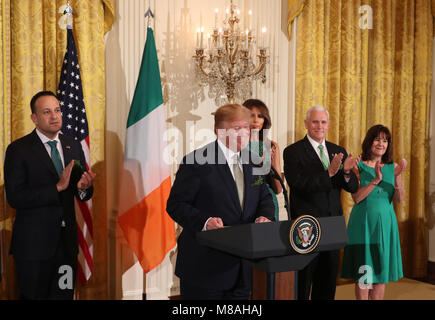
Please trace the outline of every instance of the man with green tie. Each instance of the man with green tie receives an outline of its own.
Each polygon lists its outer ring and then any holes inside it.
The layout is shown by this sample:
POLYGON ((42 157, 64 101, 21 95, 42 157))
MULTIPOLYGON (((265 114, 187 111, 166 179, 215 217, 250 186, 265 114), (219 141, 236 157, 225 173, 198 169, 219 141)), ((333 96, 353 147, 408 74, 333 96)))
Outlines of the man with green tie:
POLYGON ((40 91, 31 100, 31 118, 36 128, 29 134, 11 143, 7 148, 4 167, 6 196, 9 203, 16 211, 10 250, 15 260, 18 285, 22 299, 73 299, 77 265, 78 241, 74 205, 74 196, 81 201, 89 200, 93 193, 93 181, 96 174, 87 171, 84 154, 80 144, 72 138, 64 136, 59 132, 62 127, 62 112, 57 98, 51 91, 40 91))
MULTIPOLYGON (((358 179, 351 169, 357 164, 357 159, 348 154, 344 148, 325 140, 330 123, 328 111, 321 106, 313 106, 307 112, 305 122, 307 134, 304 138, 289 146, 284 151, 284 171, 287 182, 290 188, 290 207, 292 219, 305 215, 310 215, 317 217, 339 216, 343 214, 340 198, 341 190, 353 193, 358 189, 358 179)), ((339 262, 339 250, 321 252, 309 265, 298 273, 298 299, 307 300, 311 296, 311 300, 320 299, 333 300, 335 296, 336 280, 339 262)))

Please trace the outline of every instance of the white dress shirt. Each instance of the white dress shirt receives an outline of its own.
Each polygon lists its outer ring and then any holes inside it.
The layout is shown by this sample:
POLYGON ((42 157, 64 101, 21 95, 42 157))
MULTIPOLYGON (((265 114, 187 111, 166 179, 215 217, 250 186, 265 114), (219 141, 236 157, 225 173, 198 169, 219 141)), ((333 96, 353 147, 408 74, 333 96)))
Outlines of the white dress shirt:
POLYGON ((51 159, 51 148, 49 144, 47 143, 50 141, 57 141, 57 142, 56 146, 60 155, 61 161, 64 169, 65 167, 64 158, 62 146, 57 133, 56 136, 54 139, 50 139, 47 137, 37 129, 36 128, 36 132, 38 136, 42 142, 50 157, 51 159))
MULTIPOLYGON (((238 159, 238 164, 243 173, 243 168, 241 163, 240 154, 240 150, 239 152, 235 152, 232 150, 226 147, 227 146, 218 139, 218 141, 217 139, 218 145, 225 157, 231 173, 234 180, 234 176, 233 167, 234 161, 233 159, 236 154, 239 156, 238 159)), ((203 227, 202 231, 206 231, 206 228, 208 221, 213 218, 211 216, 205 223, 203 227)))

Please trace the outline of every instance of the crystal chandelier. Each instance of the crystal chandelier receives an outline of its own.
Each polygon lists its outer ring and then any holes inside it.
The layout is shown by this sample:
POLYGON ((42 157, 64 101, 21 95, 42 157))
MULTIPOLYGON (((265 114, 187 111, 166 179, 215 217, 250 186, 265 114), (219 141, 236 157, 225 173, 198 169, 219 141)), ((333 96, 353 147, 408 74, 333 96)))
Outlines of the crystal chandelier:
POLYGON ((252 11, 249 11, 247 29, 242 32, 239 25, 240 19, 239 20, 240 10, 231 1, 230 7, 226 12, 226 18, 224 22, 224 28, 218 28, 217 24, 218 20, 218 8, 215 12, 215 26, 211 35, 209 33, 207 41, 208 48, 204 48, 204 28, 198 29, 197 35, 196 54, 194 58, 196 66, 196 74, 201 85, 210 87, 208 93, 210 99, 215 99, 215 104, 219 106, 229 102, 242 101, 252 97, 253 81, 260 80, 264 83, 266 82, 266 65, 268 62, 267 50, 265 46, 265 38, 266 28, 263 27, 260 42, 256 41, 255 35, 250 25, 251 21, 252 11), (252 55, 258 50, 258 63, 256 66, 252 55))

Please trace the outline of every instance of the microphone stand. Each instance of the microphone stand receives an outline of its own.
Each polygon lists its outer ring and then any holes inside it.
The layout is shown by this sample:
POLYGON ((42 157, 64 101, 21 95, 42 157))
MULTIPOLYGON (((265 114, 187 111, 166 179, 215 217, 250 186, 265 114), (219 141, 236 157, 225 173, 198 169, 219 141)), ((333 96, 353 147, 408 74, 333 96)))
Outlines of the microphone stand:
POLYGON ((271 178, 277 179, 282 187, 285 204, 284 206, 285 206, 289 222, 291 219, 290 208, 289 204, 288 193, 284 183, 280 175, 275 168, 271 165, 271 172, 270 174, 271 178))

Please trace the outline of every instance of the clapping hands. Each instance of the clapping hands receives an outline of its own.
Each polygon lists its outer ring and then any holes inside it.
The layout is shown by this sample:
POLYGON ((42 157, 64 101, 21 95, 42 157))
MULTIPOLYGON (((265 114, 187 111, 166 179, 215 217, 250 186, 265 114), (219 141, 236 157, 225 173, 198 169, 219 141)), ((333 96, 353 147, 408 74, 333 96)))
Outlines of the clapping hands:
POLYGON ((65 190, 68 188, 70 181, 71 173, 73 168, 74 162, 74 160, 71 160, 69 164, 67 165, 63 171, 57 184, 56 183, 56 187, 59 193, 60 192, 65 190))
POLYGON ((379 161, 377 161, 375 165, 375 175, 376 173, 375 182, 376 184, 380 183, 382 180, 383 176, 381 168, 382 168, 381 166, 381 162, 379 161))
POLYGON ((77 188, 83 190, 85 190, 91 187, 96 176, 96 174, 91 171, 86 172, 85 170, 82 175, 80 179, 77 184, 77 188))
POLYGON ((329 176, 331 177, 335 176, 339 169, 343 158, 343 153, 338 153, 340 154, 333 154, 333 158, 328 169, 329 176))
MULTIPOLYGON (((74 160, 71 160, 69 164, 67 165, 63 171, 57 184, 56 185, 58 192, 59 192, 63 191, 67 189, 70 183, 71 175, 73 168, 74 164, 74 160)), ((91 171, 85 172, 87 171, 83 172, 77 184, 77 188, 82 190, 86 190, 87 189, 93 185, 93 182, 96 176, 96 174, 91 171)))
MULTIPOLYGON (((333 158, 328 169, 329 176, 332 177, 336 175, 339 170, 342 163, 342 160, 344 156, 342 152, 338 154, 333 154, 333 158)), ((361 159, 361 156, 353 157, 351 153, 346 159, 343 164, 343 169, 345 173, 350 171, 351 170, 356 167, 361 159)))
POLYGON ((403 158, 397 166, 396 165, 394 176, 395 174, 395 177, 399 176, 405 169, 407 166, 407 161, 404 159, 403 158))
POLYGON ((345 173, 348 172, 354 168, 357 168, 358 164, 361 159, 361 156, 353 157, 352 154, 349 154, 349 155, 344 162, 343 167, 343 169, 345 173))

